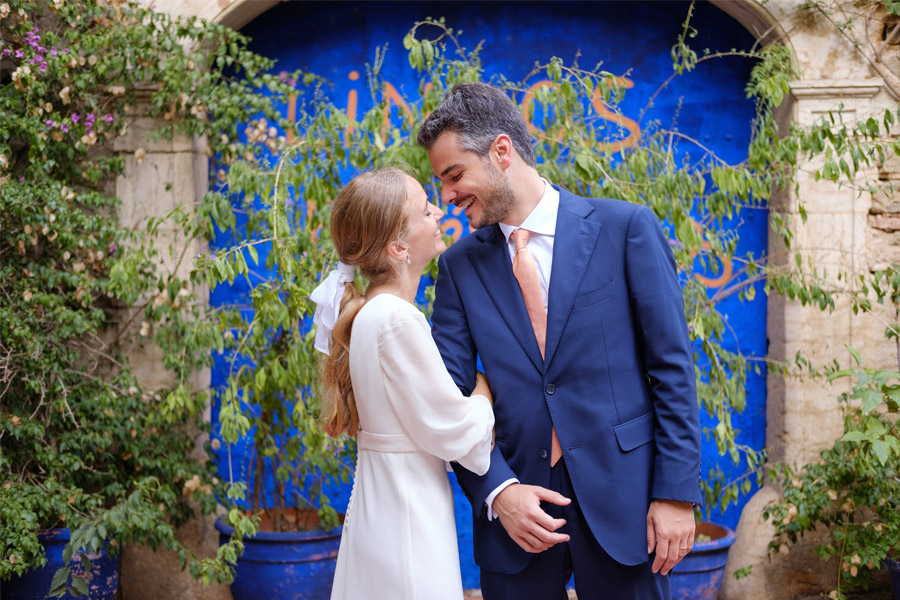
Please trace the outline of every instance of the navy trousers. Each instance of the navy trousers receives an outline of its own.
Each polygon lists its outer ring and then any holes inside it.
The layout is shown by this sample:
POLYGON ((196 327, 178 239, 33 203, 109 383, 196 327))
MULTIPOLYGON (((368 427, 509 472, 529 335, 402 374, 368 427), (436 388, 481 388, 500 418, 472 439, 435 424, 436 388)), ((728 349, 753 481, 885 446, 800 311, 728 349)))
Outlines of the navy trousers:
POLYGON ((563 458, 551 470, 550 488, 571 499, 571 503, 564 507, 544 502, 541 507, 553 517, 566 519, 566 525, 558 531, 570 535, 570 542, 558 544, 543 552, 534 555, 524 570, 513 575, 481 570, 481 587, 484 600, 567 600, 566 586, 573 574, 576 592, 579 600, 670 600, 669 577, 651 573, 652 554, 646 563, 634 566, 621 565, 612 559, 596 541, 580 509, 563 458))

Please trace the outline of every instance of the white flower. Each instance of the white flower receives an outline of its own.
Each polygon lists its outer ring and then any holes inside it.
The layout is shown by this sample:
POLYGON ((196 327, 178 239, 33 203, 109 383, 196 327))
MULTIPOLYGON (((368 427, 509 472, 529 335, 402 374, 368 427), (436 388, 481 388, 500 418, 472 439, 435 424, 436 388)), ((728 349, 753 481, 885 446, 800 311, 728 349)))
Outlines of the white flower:
POLYGON ((135 157, 139 164, 142 164, 146 156, 146 151, 142 148, 138 148, 135 152, 135 157))
POLYGON ((9 15, 10 11, 10 7, 8 3, 2 3, 4 4, 0 4, 0 18, 5 18, 9 15))
POLYGON ((22 83, 22 78, 30 75, 31 71, 29 66, 25 65, 21 65, 14 71, 11 77, 14 84, 15 89, 19 91, 25 91, 25 86, 23 82, 22 83))
POLYGON ((68 104, 71 102, 70 93, 70 88, 66 85, 59 93, 60 98, 64 104, 68 104))

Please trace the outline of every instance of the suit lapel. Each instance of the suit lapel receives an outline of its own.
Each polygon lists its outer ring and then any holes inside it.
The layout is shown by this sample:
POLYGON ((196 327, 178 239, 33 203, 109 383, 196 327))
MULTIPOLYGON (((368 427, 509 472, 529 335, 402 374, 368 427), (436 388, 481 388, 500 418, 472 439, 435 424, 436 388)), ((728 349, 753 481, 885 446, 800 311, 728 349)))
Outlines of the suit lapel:
POLYGON ((545 354, 545 364, 549 364, 554 355, 596 246, 601 226, 598 216, 593 214, 594 208, 584 200, 564 190, 560 190, 560 201, 553 247, 553 265, 549 287, 548 302, 548 321, 545 354))
POLYGON ((505 238, 497 224, 487 228, 478 230, 474 233, 481 243, 474 246, 469 252, 469 257, 488 294, 502 318, 537 369, 543 372, 543 361, 517 281, 513 275, 511 262, 505 238))

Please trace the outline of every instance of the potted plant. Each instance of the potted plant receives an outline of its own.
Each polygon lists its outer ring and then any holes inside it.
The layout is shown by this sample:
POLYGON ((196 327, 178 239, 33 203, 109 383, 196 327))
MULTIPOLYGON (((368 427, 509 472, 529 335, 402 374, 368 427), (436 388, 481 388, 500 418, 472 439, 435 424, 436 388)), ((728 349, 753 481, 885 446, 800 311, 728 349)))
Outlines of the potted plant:
MULTIPOLYGON (((206 280, 214 291, 244 275, 253 285, 248 297, 213 307, 208 319, 216 323, 221 351, 216 367, 222 379, 213 383, 217 399, 217 434, 225 445, 220 446, 221 469, 240 476, 229 479, 228 498, 233 503, 228 515, 215 523, 225 542, 242 540, 243 554, 237 560, 232 592, 236 598, 273 598, 292 590, 304 590, 307 598, 329 597, 341 530, 341 517, 331 505, 327 486, 348 481, 353 449, 348 439, 332 440, 318 427, 318 352, 314 350, 310 322, 314 309, 308 295, 333 256, 324 209, 340 184, 336 174, 321 176, 318 187, 300 178, 292 157, 316 174, 314 154, 321 153, 324 138, 313 138, 286 149, 275 164, 262 157, 255 165, 230 164, 224 183, 231 194, 240 189, 244 194, 234 210, 252 213, 240 234, 247 238, 198 258, 194 277, 206 280), (288 189, 306 189, 304 202, 287 194, 288 189), (257 255, 266 258, 257 264, 257 255)), ((249 129, 267 131, 268 127, 252 120, 249 129)))
POLYGON ((734 531, 726 526, 703 520, 698 520, 695 532, 695 542, 688 554, 672 569, 670 576, 671 593, 673 600, 708 600, 717 598, 723 579, 730 548, 736 540, 734 531))
MULTIPOLYGON (((848 347, 854 363, 851 367, 842 369, 836 363, 821 372, 828 382, 849 379, 851 388, 838 396, 838 404, 843 415, 843 434, 831 447, 821 452, 817 461, 798 467, 784 465, 774 470, 783 490, 780 499, 768 506, 765 515, 775 526, 775 536, 768 547, 774 552, 823 526, 829 531, 815 551, 825 560, 837 556, 836 588, 831 597, 844 598, 847 590, 867 588, 872 575, 887 564, 894 582, 894 596, 900 594, 895 562, 900 548, 900 433, 896 416, 900 409, 900 372, 866 367, 856 350, 848 347)), ((881 281, 896 284, 897 265, 888 268, 881 281)))

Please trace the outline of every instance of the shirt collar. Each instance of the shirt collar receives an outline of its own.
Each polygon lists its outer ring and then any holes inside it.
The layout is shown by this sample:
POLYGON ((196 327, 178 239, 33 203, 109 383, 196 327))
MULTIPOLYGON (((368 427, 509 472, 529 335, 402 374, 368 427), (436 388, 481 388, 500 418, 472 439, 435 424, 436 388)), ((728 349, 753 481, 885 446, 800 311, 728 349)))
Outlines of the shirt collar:
POLYGON ((498 224, 508 243, 510 234, 520 227, 541 235, 555 236, 557 216, 559 207, 559 191, 552 186, 546 179, 541 178, 545 185, 543 195, 533 210, 519 227, 502 223, 498 224))

